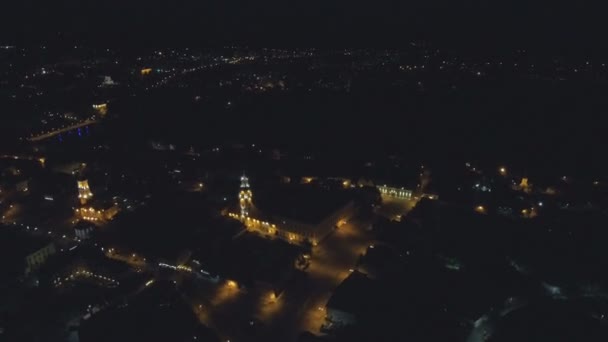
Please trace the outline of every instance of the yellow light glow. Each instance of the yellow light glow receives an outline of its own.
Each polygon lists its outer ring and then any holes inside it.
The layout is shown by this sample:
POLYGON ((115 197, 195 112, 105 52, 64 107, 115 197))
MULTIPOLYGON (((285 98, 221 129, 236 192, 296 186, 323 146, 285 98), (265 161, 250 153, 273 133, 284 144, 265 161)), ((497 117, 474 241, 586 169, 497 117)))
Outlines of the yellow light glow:
POLYGON ((237 283, 236 282, 232 280, 228 280, 227 283, 227 285, 231 288, 235 288, 237 287, 237 283))

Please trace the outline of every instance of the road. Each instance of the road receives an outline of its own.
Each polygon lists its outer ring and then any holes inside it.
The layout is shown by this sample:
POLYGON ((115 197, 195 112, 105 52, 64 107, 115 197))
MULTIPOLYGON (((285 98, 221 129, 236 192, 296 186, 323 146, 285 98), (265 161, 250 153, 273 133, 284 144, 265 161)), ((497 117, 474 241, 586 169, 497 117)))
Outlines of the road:
POLYGON ((90 125, 97 123, 97 120, 93 120, 89 119, 84 121, 77 124, 54 130, 49 132, 34 136, 28 138, 29 141, 34 142, 35 142, 50 138, 64 132, 71 131, 71 130, 90 125))
POLYGON ((196 310, 202 322, 216 330, 223 340, 238 341, 253 341, 262 339, 268 341, 295 341, 301 332, 306 331, 318 334, 322 325, 325 321, 325 306, 335 288, 350 274, 350 270, 354 268, 359 256, 363 254, 372 241, 369 233, 363 230, 366 225, 361 222, 352 222, 344 225, 313 249, 310 266, 305 273, 299 274, 296 280, 290 283, 279 297, 275 299, 269 290, 255 289, 245 291, 232 286, 227 281, 216 284, 199 284, 192 302, 202 307, 196 310), (249 324, 253 319, 254 325, 249 324))
MULTIPOLYGON (((201 322, 217 331, 224 341, 254 341, 262 339, 268 341, 295 341, 301 332, 306 331, 318 334, 325 320, 325 306, 335 288, 350 274, 350 270, 354 268, 360 256, 372 242, 371 234, 362 228, 369 226, 364 222, 349 222, 333 232, 330 236, 313 248, 310 265, 305 272, 298 271, 296 280, 292 281, 277 299, 269 289, 254 288, 247 290, 240 289, 236 284, 225 281, 215 283, 199 279, 195 281, 195 289, 186 295, 194 310, 201 322), (253 320, 255 325, 249 325, 253 320)), ((124 262, 136 268, 147 268, 145 260, 138 256, 114 253, 107 250, 105 255, 124 262)), ((76 245, 72 237, 62 236, 50 231, 37 230, 29 232, 52 236, 56 241, 76 245)), ((179 283, 193 276, 186 272, 174 272, 174 279, 179 283)), ((17 224, 19 228, 28 231, 28 226, 17 224)))

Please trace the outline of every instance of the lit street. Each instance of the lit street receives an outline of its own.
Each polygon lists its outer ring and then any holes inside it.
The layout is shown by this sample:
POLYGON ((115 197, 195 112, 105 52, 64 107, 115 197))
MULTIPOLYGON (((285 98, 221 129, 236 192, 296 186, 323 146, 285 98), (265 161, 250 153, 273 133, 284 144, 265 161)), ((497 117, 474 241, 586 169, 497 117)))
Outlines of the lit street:
POLYGON ((313 249, 310 267, 304 272, 296 275, 297 279, 291 282, 281 295, 275 299, 270 292, 257 289, 249 290, 241 290, 224 281, 216 285, 201 281, 196 281, 197 290, 192 299, 193 303, 200 302, 202 306, 200 317, 210 326, 218 330, 221 336, 236 341, 254 341, 258 335, 251 336, 253 330, 272 341, 293 341, 301 331, 309 331, 319 335, 321 326, 325 320, 325 306, 334 288, 340 284, 349 274, 349 270, 354 268, 360 254, 364 253, 372 240, 362 228, 364 224, 357 222, 349 222, 338 229, 313 249), (254 325, 249 324, 253 319, 254 325))

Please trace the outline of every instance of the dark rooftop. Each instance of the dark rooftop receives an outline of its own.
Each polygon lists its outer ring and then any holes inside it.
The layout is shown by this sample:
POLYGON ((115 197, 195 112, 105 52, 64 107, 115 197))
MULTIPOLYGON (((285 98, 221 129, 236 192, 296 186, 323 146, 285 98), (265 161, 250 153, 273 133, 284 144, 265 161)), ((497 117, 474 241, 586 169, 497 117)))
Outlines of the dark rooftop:
POLYGON ((5 257, 8 254, 24 257, 44 247, 52 241, 45 237, 33 237, 25 234, 10 226, 4 226, 0 231, 0 253, 1 257, 5 257))
POLYGON ((34 252, 49 244, 51 240, 44 238, 36 238, 26 235, 22 232, 18 231, 17 228, 9 226, 0 226, 0 268, 2 268, 4 276, 19 276, 23 274, 25 266, 25 257, 34 252))
POLYGON ((251 284, 255 281, 261 281, 276 285, 280 285, 294 268, 294 263, 298 255, 304 251, 300 248, 278 239, 271 240, 261 237, 254 233, 245 233, 228 245, 213 252, 208 249, 201 250, 196 255, 206 267, 223 276, 251 284))
POLYGON ((327 305, 328 308, 334 309, 354 314, 356 314, 364 312, 370 300, 371 296, 375 293, 373 281, 364 274, 357 271, 355 271, 336 288, 327 305))
POLYGON ((314 186, 300 185, 285 186, 265 188, 258 190, 253 188, 253 199, 255 206, 266 215, 277 216, 292 219, 311 224, 318 223, 335 211, 348 203, 349 199, 347 192, 329 190, 314 186))
POLYGON ((176 341, 176 342, 197 340, 208 341, 219 341, 215 333, 205 326, 200 324, 187 304, 180 300, 179 296, 175 290, 167 284, 159 283, 145 290, 131 301, 129 306, 110 308, 102 311, 83 321, 79 334, 82 342, 149 341, 176 341))

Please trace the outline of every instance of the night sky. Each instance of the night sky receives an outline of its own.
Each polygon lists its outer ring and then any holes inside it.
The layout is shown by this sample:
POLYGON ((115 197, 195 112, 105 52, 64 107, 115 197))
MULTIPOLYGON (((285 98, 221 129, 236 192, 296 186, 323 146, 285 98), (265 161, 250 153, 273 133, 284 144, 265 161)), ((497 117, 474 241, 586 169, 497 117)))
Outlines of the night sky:
POLYGON ((277 0, 251 1, 241 0, 209 1, 187 0, 167 1, 119 0, 97 1, 68 0, 52 1, 25 0, 3 4, 2 38, 26 43, 41 40, 64 42, 91 42, 105 41, 116 45, 125 44, 161 45, 172 44, 244 44, 317 45, 345 46, 378 44, 392 46, 403 45, 413 39, 428 39, 458 48, 486 51, 508 47, 525 47, 543 51, 548 49, 562 53, 606 53, 603 35, 608 29, 608 25, 603 17, 606 5, 598 1, 590 4, 576 1, 503 1, 487 0, 450 1, 446 0, 412 1, 381 0, 377 1, 320 1, 281 1, 277 0))

